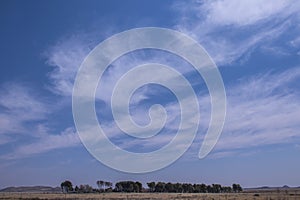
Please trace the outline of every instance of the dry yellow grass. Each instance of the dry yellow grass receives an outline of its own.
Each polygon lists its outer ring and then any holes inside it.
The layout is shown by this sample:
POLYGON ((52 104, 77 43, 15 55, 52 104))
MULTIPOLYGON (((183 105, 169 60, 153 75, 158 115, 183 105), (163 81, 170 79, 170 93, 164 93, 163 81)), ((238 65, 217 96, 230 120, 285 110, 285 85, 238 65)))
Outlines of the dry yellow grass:
POLYGON ((128 199, 133 200, 144 199, 148 200, 165 199, 177 199, 192 200, 196 199, 203 200, 300 200, 300 190, 290 190, 288 191, 259 191, 255 192, 255 191, 245 193, 233 194, 209 194, 189 193, 185 194, 171 193, 113 193, 91 194, 56 194, 34 193, 0 193, 0 199, 53 199, 80 199, 91 200, 98 199, 113 200, 128 199))

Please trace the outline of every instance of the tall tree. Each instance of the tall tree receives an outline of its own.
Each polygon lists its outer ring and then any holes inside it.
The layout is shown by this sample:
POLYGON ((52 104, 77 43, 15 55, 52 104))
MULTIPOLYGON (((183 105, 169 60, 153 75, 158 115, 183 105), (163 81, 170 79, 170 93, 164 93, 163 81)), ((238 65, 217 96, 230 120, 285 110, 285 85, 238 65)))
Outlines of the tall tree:
POLYGON ((213 191, 212 186, 208 185, 206 186, 207 192, 208 193, 212 193, 213 191))
POLYGON ((212 184, 212 189, 213 193, 220 193, 222 188, 223 187, 219 184, 212 184))
POLYGON ((155 186, 156 185, 155 182, 148 182, 147 185, 149 188, 150 192, 154 192, 155 186))
POLYGON ((102 190, 104 185, 104 181, 100 180, 99 180, 96 182, 99 189, 102 190))
POLYGON ((115 191, 122 192, 140 192, 142 189, 142 184, 138 182, 128 181, 120 181, 122 182, 117 182, 115 186, 115 191))
POLYGON ((141 183, 137 181, 136 181, 134 185, 134 191, 140 193, 138 192, 142 192, 143 186, 142 188, 142 183, 141 183))
POLYGON ((103 184, 102 184, 104 187, 104 191, 108 190, 107 189, 112 187, 112 183, 107 181, 103 181, 103 184))
POLYGON ((121 182, 117 182, 115 185, 115 191, 119 192, 123 192, 122 182, 121 184, 121 182))
POLYGON ((68 180, 67 180, 63 182, 62 181, 61 186, 62 192, 67 193, 71 191, 73 191, 73 189, 72 182, 68 180))
POLYGON ((173 184, 169 182, 165 185, 165 188, 166 192, 170 192, 168 193, 174 192, 174 184, 173 184))
POLYGON ((200 192, 203 193, 207 193, 207 186, 205 184, 201 184, 200 187, 200 192))
POLYGON ((79 191, 79 187, 76 185, 75 189, 74 189, 77 194, 79 191))
POLYGON ((165 192, 165 183, 163 182, 158 182, 155 187, 155 192, 165 192))
POLYGON ((80 185, 79 188, 79 192, 84 193, 89 193, 93 192, 93 190, 92 186, 91 186, 87 184, 85 185, 80 185))
POLYGON ((238 186, 237 185, 239 184, 234 184, 236 183, 232 184, 232 188, 233 192, 238 192, 238 186))
POLYGON ((242 192, 243 190, 241 186, 239 185, 241 184, 236 184, 237 186, 237 192, 242 192))
POLYGON ((232 192, 232 188, 228 186, 224 186, 223 188, 222 186, 222 192, 225 193, 231 193, 232 192))
POLYGON ((105 181, 104 184, 106 188, 112 187, 112 183, 107 181, 105 181))

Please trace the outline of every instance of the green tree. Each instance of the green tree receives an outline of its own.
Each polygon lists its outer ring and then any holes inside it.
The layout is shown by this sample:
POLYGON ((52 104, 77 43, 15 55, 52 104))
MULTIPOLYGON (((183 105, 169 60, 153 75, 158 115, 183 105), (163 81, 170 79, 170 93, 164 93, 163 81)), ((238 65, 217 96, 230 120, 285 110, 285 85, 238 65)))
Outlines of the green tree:
POLYGON ((99 179, 96 183, 100 191, 103 190, 104 182, 105 181, 100 180, 99 179))
POLYGON ((222 186, 219 184, 212 184, 212 192, 215 193, 220 193, 222 189, 222 186))
POLYGON ((155 187, 155 192, 165 192, 165 183, 163 182, 158 182, 155 187))
POLYGON ((174 191, 177 193, 182 193, 183 192, 183 188, 181 183, 178 183, 174 184, 174 191))
POLYGON ((207 192, 207 188, 206 184, 200 184, 200 192, 203 193, 207 193, 208 191, 207 192))
POLYGON ((243 190, 241 186, 239 185, 241 184, 237 184, 237 192, 242 192, 243 190))
POLYGON ((137 181, 136 183, 135 181, 134 187, 134 191, 137 192, 142 192, 143 189, 142 184, 143 183, 141 183, 137 181))
POLYGON ((232 188, 228 186, 224 186, 223 188, 222 186, 222 192, 225 193, 231 193, 232 192, 232 188))
POLYGON ((212 186, 211 185, 207 185, 206 187, 207 191, 207 193, 212 193, 213 191, 212 186))
POLYGON ((120 192, 124 191, 123 190, 122 183, 121 182, 117 182, 115 185, 115 191, 120 192))
POLYGON ((79 186, 78 188, 77 184, 74 190, 77 194, 79 191, 79 186))
POLYGON ((168 193, 174 192, 174 184, 173 184, 169 182, 165 185, 165 188, 166 192, 170 192, 168 193))
POLYGON ((67 180, 63 182, 62 181, 61 186, 62 192, 67 193, 71 191, 73 191, 73 189, 72 182, 68 180, 67 180))
POLYGON ((148 182, 147 185, 149 188, 150 192, 154 192, 155 188, 155 184, 156 186, 155 182, 148 182))
POLYGON ((105 191, 110 188, 111 188, 113 184, 110 182, 106 181, 104 182, 105 190, 105 191))
POLYGON ((93 188, 89 185, 87 184, 85 185, 80 185, 79 188, 79 192, 84 193, 89 193, 93 192, 93 188))
POLYGON ((120 192, 140 192, 142 189, 142 184, 138 182, 128 181, 120 181, 122 182, 117 182, 115 186, 115 191, 120 192))
POLYGON ((242 191, 242 187, 238 184, 233 184, 232 187, 233 192, 241 192, 242 191))

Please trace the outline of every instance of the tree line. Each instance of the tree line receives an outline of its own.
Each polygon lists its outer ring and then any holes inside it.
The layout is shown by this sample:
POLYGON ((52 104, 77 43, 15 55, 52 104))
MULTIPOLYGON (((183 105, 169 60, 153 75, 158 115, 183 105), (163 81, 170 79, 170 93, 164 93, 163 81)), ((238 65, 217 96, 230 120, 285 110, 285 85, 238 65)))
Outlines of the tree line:
POLYGON ((181 183, 173 183, 167 182, 169 183, 161 182, 156 182, 158 183, 152 182, 148 182, 147 185, 149 189, 150 192, 157 192, 178 193, 223 193, 240 192, 242 191, 242 187, 238 184, 233 184, 232 187, 228 186, 223 186, 219 184, 214 184, 210 185, 202 184, 181 183))
POLYGON ((96 182, 98 188, 94 188, 89 185, 81 185, 73 187, 72 181, 67 180, 63 182, 62 181, 61 186, 62 192, 67 193, 91 193, 114 192, 126 192, 130 193, 133 192, 138 193, 142 192, 165 193, 226 193, 239 192, 243 191, 242 187, 238 184, 232 184, 232 186, 223 186, 219 184, 210 184, 212 185, 200 184, 182 183, 148 182, 147 184, 148 188, 144 188, 141 182, 135 181, 121 181, 116 183, 114 189, 112 183, 108 181, 104 181, 100 180, 96 182))

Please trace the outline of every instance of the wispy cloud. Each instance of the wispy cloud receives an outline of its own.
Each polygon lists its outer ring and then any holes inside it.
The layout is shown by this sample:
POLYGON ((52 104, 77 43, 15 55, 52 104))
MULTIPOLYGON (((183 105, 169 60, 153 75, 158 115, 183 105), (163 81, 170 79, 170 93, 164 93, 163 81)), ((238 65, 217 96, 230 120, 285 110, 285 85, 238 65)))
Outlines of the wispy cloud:
POLYGON ((300 36, 295 38, 291 41, 290 40, 290 45, 294 47, 299 47, 300 45, 300 36))
POLYGON ((17 83, 7 83, 2 85, 1 84, 0 106, 1 110, 0 119, 0 145, 10 144, 18 146, 13 151, 8 154, 1 155, 1 159, 14 159, 32 155, 34 154, 43 153, 55 149, 73 146, 79 144, 79 139, 72 127, 68 128, 60 133, 51 132, 51 130, 48 126, 47 118, 55 109, 55 105, 50 103, 51 102, 38 95, 38 93, 25 84, 17 83))
POLYGON ((51 81, 51 85, 49 87, 50 90, 61 95, 66 96, 71 96, 73 87, 74 80, 78 69, 79 69, 81 63, 91 50, 91 45, 92 47, 94 41, 90 41, 82 35, 74 35, 69 38, 65 38, 65 39, 58 42, 53 46, 46 51, 45 55, 47 60, 47 64, 53 67, 53 71, 49 72, 49 77, 51 81))
POLYGON ((227 88, 228 98, 228 107, 227 118, 222 136, 216 146, 216 152, 231 151, 229 152, 240 149, 247 149, 253 147, 260 147, 272 144, 283 144, 294 143, 300 140, 300 135, 299 131, 300 127, 300 102, 300 94, 298 90, 291 85, 300 80, 300 72, 299 68, 294 68, 281 73, 270 73, 254 77, 244 80, 238 85, 227 88))
POLYGON ((24 144, 20 145, 11 153, 1 156, 2 159, 9 159, 9 160, 13 159, 17 159, 26 157, 47 152, 53 150, 72 147, 77 146, 80 144, 80 140, 74 128, 70 127, 68 128, 67 128, 59 134, 57 134, 45 133, 34 142, 28 144, 24 144))
MULTIPOLYGON (((297 13, 300 9, 300 4, 289 1, 253 1, 249 2, 239 1, 217 1, 196 1, 189 3, 176 2, 173 7, 180 13, 178 24, 174 28, 184 31, 198 40, 219 65, 226 65, 237 60, 246 54, 250 54, 256 47, 262 45, 266 51, 279 51, 264 44, 271 43, 292 27, 291 18, 297 21, 299 17, 297 13)), ((222 151, 233 148, 245 148, 255 145, 260 146, 268 144, 277 144, 283 141, 289 142, 291 137, 298 137, 295 131, 299 128, 297 125, 299 116, 296 110, 299 110, 298 97, 294 90, 287 87, 294 79, 298 78, 298 69, 278 74, 270 73, 242 80, 235 85, 227 86, 228 98, 228 115, 223 135, 216 149, 222 151)), ((73 35, 57 42, 53 47, 49 48, 46 54, 48 64, 53 66, 53 71, 48 74, 51 82, 49 89, 62 96, 71 97, 75 77, 79 66, 90 51, 100 40, 85 33, 73 35)), ((191 71, 186 63, 181 62, 166 54, 154 53, 149 56, 143 52, 135 52, 135 54, 124 56, 113 63, 102 78, 96 95, 97 99, 103 101, 109 108, 111 95, 113 88, 120 77, 128 70, 138 65, 151 62, 155 62, 170 65, 185 74, 191 71)), ((149 98, 149 92, 155 94, 161 91, 153 91, 146 87, 135 94, 136 98, 131 101, 134 114, 133 118, 138 119, 142 124, 146 124, 148 119, 144 117, 147 110, 138 106, 149 98)), ((172 129, 179 119, 178 110, 173 108, 178 105, 167 102, 166 107, 172 117, 165 131, 171 134, 172 129)), ((120 137, 120 130, 110 122, 103 124, 111 136, 116 138, 120 137)), ((147 147, 155 143, 164 143, 170 138, 167 133, 165 137, 142 144, 147 147)), ((127 147, 138 143, 125 140, 121 144, 127 147)), ((209 96, 199 96, 200 102, 206 99, 204 104, 209 104, 209 96)), ((298 44, 298 37, 289 42, 292 47, 298 44)), ((209 116, 210 109, 205 109, 205 116, 209 116)), ((103 108, 100 112, 109 112, 103 108)), ((202 127, 202 131, 206 128, 202 127)))
POLYGON ((53 70, 48 74, 50 81, 49 90, 60 95, 65 96, 72 96, 73 85, 77 72, 81 64, 90 52, 98 43, 112 35, 116 31, 114 27, 110 26, 111 27, 106 27, 105 31, 101 30, 101 31, 96 30, 89 32, 85 32, 81 31, 73 34, 66 35, 60 39, 54 44, 44 51, 44 56, 47 64, 53 67, 53 70))
POLYGON ((33 90, 25 84, 21 85, 20 83, 6 83, 1 86, 0 105, 2 107, 2 111, 0 115, 0 121, 1 127, 0 134, 21 133, 27 130, 25 126, 25 122, 43 120, 49 112, 50 108, 46 108, 46 104, 38 96, 33 90))
POLYGON ((181 13, 177 27, 180 30, 187 33, 197 39, 205 48, 217 64, 221 65, 225 65, 235 61, 259 45, 265 44, 277 38, 288 29, 292 27, 290 21, 293 20, 299 21, 299 16, 300 4, 296 2, 280 0, 272 1, 263 1, 257 0, 248 2, 235 0, 230 1, 217 0, 213 1, 194 1, 188 4, 181 2, 174 3, 174 9, 181 13))
POLYGON ((206 21, 214 24, 224 26, 228 25, 241 26, 256 24, 256 23, 270 20, 271 17, 279 18, 284 17, 289 14, 295 8, 291 6, 292 2, 293 1, 285 0, 261 1, 262 0, 244 1, 246 2, 235 0, 228 1, 220 0, 210 1, 204 2, 201 7, 202 11, 206 14, 206 21))
MULTIPOLYGON (((300 68, 292 68, 281 72, 273 73, 271 72, 240 79, 238 84, 234 84, 227 86, 227 115, 225 125, 221 137, 216 146, 214 151, 209 158, 218 158, 234 156, 245 156, 254 154, 259 151, 259 147, 267 147, 269 145, 293 144, 300 141, 300 134, 298 130, 300 129, 300 94, 293 84, 300 80, 300 68)), ((157 136, 148 140, 139 141, 135 140, 124 140, 119 144, 124 148, 132 148, 137 145, 146 149, 156 148, 169 142, 174 136, 178 121, 180 110, 177 104, 169 104, 165 109, 171 109, 172 120, 167 125, 162 136, 157 136)), ((199 96, 199 101, 202 105, 200 110, 202 118, 200 122, 201 124, 196 141, 192 144, 191 152, 187 154, 187 157, 196 158, 203 139, 204 134, 209 124, 210 109, 208 109, 210 102, 208 94, 204 96, 199 96)))

